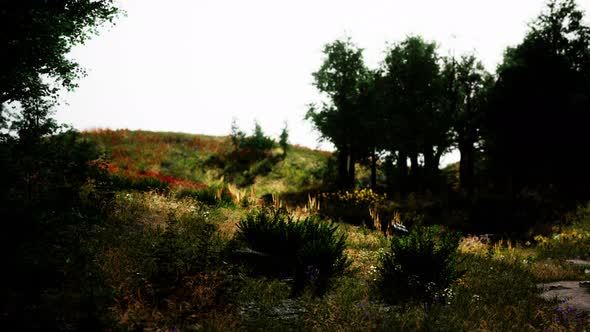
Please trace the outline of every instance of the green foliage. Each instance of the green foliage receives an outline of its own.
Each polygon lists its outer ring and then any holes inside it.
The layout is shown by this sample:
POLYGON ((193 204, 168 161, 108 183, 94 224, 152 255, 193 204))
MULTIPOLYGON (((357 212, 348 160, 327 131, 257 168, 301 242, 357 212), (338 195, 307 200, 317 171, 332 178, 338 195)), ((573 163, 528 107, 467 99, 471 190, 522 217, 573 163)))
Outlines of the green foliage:
POLYGON ((277 277, 294 276, 294 282, 293 293, 299 293, 307 286, 311 286, 315 294, 322 295, 329 287, 333 278, 341 275, 350 264, 344 252, 346 247, 345 236, 336 234, 337 226, 322 222, 312 217, 308 217, 302 220, 295 220, 283 210, 259 210, 249 214, 238 223, 237 239, 255 252, 250 262, 255 266, 255 270, 263 274, 277 277))
POLYGON ((234 148, 232 152, 228 153, 220 158, 217 158, 220 165, 224 167, 224 173, 237 184, 241 186, 247 186, 252 184, 256 176, 260 174, 264 175, 271 171, 272 166, 277 160, 272 155, 272 150, 275 145, 274 140, 269 137, 265 136, 261 126, 256 122, 253 134, 247 137, 245 133, 239 130, 235 121, 232 124, 232 132, 230 135, 234 148))
POLYGON ((286 121, 285 124, 279 136, 279 145, 283 151, 283 156, 286 156, 288 147, 288 136, 289 138, 287 123, 286 121))
POLYGON ((234 149, 242 158, 251 157, 257 160, 267 154, 273 148, 275 144, 274 140, 266 136, 258 122, 255 122, 255 127, 252 135, 248 136, 238 128, 235 120, 232 124, 232 132, 230 135, 234 149))
POLYGON ((230 137, 235 151, 239 150, 241 146, 241 143, 245 140, 246 134, 242 131, 238 127, 236 119, 233 119, 232 121, 230 137))
POLYGON ((410 36, 390 49, 385 57, 383 70, 384 104, 385 109, 383 117, 387 134, 385 141, 385 148, 396 155, 399 177, 398 181, 402 192, 413 191, 420 191, 424 187, 432 189, 438 174, 438 169, 441 156, 449 149, 453 142, 451 134, 452 114, 448 108, 442 107, 445 103, 439 57, 436 43, 427 41, 418 36, 410 36), (407 168, 407 158, 411 160, 412 168, 409 174, 407 168), (418 157, 420 153, 424 159, 423 165, 418 165, 418 157), (405 178, 410 175, 410 181, 405 178))
POLYGON ((411 300, 431 302, 455 281, 461 274, 457 269, 457 250, 460 238, 455 234, 440 234, 438 227, 414 227, 407 236, 392 237, 389 252, 385 253, 381 258, 378 277, 376 283, 377 290, 384 300, 394 304, 411 300))
POLYGON ((364 147, 359 145, 363 137, 363 131, 359 129, 359 124, 364 117, 365 108, 363 91, 367 82, 372 76, 365 66, 361 49, 354 45, 350 39, 338 40, 324 46, 323 51, 325 58, 319 70, 313 74, 315 86, 328 97, 329 102, 323 104, 320 109, 316 105, 311 104, 305 118, 310 120, 322 138, 334 144, 338 152, 338 173, 340 186, 354 187, 354 166, 357 160, 364 156, 364 147))
POLYGON ((3 325, 9 322, 25 330, 35 329, 48 330, 70 329, 75 330, 102 329, 104 321, 105 288, 93 262, 95 255, 92 241, 102 217, 102 199, 107 183, 102 169, 94 162, 98 157, 95 146, 82 139, 73 130, 63 130, 51 117, 51 107, 55 104, 60 88, 74 89, 75 81, 83 72, 67 55, 74 45, 83 43, 89 36, 96 33, 96 27, 113 19, 118 11, 110 0, 93 1, 26 1, 22 3, 2 2, 0 13, 0 46, 5 54, 0 62, 0 167, 3 171, 0 180, 3 189, 0 194, 0 219, 8 221, 0 239, 0 252, 3 263, 11 272, 0 289, 3 296, 0 307, 4 317, 0 322, 2 329, 13 329, 3 325), (91 204, 81 195, 91 183, 98 190, 92 194, 99 204, 91 204))
POLYGON ((482 136, 481 131, 484 126, 485 114, 490 92, 495 82, 493 76, 485 70, 482 63, 477 60, 475 56, 462 56, 458 61, 454 58, 444 58, 442 71, 443 97, 442 107, 449 113, 454 137, 455 144, 461 155, 461 161, 459 165, 460 184, 461 188, 468 191, 472 189, 474 182, 477 149, 474 144, 481 142, 482 136))
POLYGON ((532 23, 525 39, 517 46, 506 50, 503 61, 498 68, 498 80, 492 92, 491 106, 486 115, 486 147, 495 190, 513 198, 526 200, 528 195, 536 195, 551 203, 551 210, 565 210, 575 208, 577 204, 590 198, 590 191, 588 185, 590 160, 585 157, 564 162, 559 156, 580 156, 579 147, 590 144, 586 131, 590 97, 590 27, 584 20, 584 15, 573 0, 550 1, 545 11, 532 23))
POLYGON ((71 89, 76 86, 75 81, 83 72, 78 65, 66 56, 74 45, 83 43, 93 34, 97 34, 97 27, 107 22, 112 22, 119 12, 111 0, 101 0, 97 1, 28 1, 24 3, 13 3, 3 2, 0 14, 0 44, 5 54, 0 64, 0 104, 44 97, 55 97, 58 91, 57 87, 64 87, 71 89))

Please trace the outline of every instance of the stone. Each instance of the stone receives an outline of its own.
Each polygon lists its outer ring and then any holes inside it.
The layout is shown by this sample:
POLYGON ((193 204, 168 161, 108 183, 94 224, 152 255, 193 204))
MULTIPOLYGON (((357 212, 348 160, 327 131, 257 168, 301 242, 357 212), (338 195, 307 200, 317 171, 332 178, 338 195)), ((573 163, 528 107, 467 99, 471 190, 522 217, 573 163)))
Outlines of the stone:
POLYGON ((590 266, 590 261, 583 260, 579 259, 569 259, 565 261, 574 265, 583 266, 590 266))
POLYGON ((536 285, 542 290, 542 297, 548 300, 552 300, 556 299, 561 300, 565 300, 565 305, 574 307, 579 312, 590 313, 590 293, 586 287, 588 286, 581 286, 586 282, 572 281, 558 281, 560 282, 544 283, 536 285))

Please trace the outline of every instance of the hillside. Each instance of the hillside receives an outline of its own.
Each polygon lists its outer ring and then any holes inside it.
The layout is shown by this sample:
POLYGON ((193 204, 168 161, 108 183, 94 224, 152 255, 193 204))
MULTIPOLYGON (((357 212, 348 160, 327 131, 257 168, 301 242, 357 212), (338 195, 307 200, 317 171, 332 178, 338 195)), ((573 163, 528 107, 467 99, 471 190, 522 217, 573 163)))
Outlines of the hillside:
POLYGON ((248 165, 243 171, 236 172, 235 168, 230 167, 232 162, 230 154, 232 150, 230 138, 226 136, 210 136, 179 133, 100 129, 81 133, 84 137, 96 143, 109 162, 109 170, 114 173, 127 174, 145 174, 195 185, 201 184, 212 185, 223 181, 235 184, 242 188, 253 189, 257 196, 274 193, 296 192, 316 188, 321 184, 328 171, 329 152, 314 150, 290 144, 286 157, 282 158, 282 150, 278 148, 274 149, 271 156, 248 165))

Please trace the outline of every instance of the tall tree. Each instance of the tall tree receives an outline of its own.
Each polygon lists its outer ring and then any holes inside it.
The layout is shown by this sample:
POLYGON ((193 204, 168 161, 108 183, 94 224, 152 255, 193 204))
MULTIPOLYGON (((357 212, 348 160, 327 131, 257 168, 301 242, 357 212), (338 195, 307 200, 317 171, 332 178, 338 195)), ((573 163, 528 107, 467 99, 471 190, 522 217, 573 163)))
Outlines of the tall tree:
POLYGON ((472 55, 463 56, 458 60, 453 57, 445 58, 442 71, 444 106, 452 117, 452 127, 455 136, 454 140, 460 152, 460 160, 459 167, 461 188, 469 192, 472 190, 476 155, 476 144, 481 142, 481 127, 484 120, 484 111, 487 104, 488 94, 494 82, 493 76, 484 69, 483 64, 472 55))
POLYGON ((436 44, 432 42, 426 42, 420 37, 412 36, 390 49, 384 61, 384 77, 386 89, 389 96, 388 111, 385 117, 390 131, 388 139, 391 151, 397 151, 397 161, 402 179, 406 177, 407 158, 411 160, 411 173, 415 189, 419 189, 422 177, 430 180, 437 175, 441 156, 449 147, 451 143, 449 115, 441 105, 441 84, 439 58, 436 51, 436 44), (423 157, 423 167, 419 163, 419 156, 423 157))
POLYGON ((382 76, 380 71, 369 71, 360 86, 360 93, 358 105, 361 115, 357 121, 357 126, 360 133, 357 148, 359 158, 367 158, 371 173, 370 179, 371 187, 374 191, 377 187, 377 168, 380 157, 387 147, 385 143, 385 136, 387 128, 383 119, 386 109, 384 106, 386 95, 384 94, 385 88, 382 76))
POLYGON ((99 168, 90 161, 99 157, 92 145, 79 138, 74 131, 60 133, 57 124, 51 117, 51 109, 61 88, 75 88, 75 81, 82 73, 78 65, 67 57, 72 46, 83 42, 96 31, 97 26, 114 18, 117 11, 110 0, 24 0, 20 1, 0 0, 0 112, 0 167, 3 171, 0 175, 0 215, 4 228, 0 238, 0 255, 6 270, 10 270, 0 288, 0 293, 5 295, 0 302, 4 318, 0 320, 0 329, 6 330, 16 323, 24 330, 59 330, 65 327, 83 330, 100 329, 94 293, 90 297, 78 292, 70 307, 80 308, 78 312, 63 308, 64 288, 89 289, 97 285, 89 267, 95 257, 79 248, 88 222, 92 222, 94 212, 79 201, 82 187, 91 178, 100 184, 99 168), (9 115, 10 105, 17 111, 9 115), (79 272, 62 273, 68 269, 79 272), (50 298, 39 294, 54 294, 50 298))
POLYGON ((362 134, 358 126, 358 121, 362 116, 363 109, 360 104, 362 92, 362 87, 365 83, 368 75, 368 71, 363 61, 362 50, 355 46, 350 39, 336 41, 325 46, 323 52, 325 56, 324 62, 318 71, 313 73, 314 83, 318 90, 325 94, 328 99, 320 108, 312 104, 305 118, 311 120, 316 129, 320 132, 322 138, 332 143, 337 149, 339 184, 346 187, 353 187, 355 179, 355 165, 363 152, 359 144, 362 134))
POLYGON ((583 24, 583 14, 572 0, 558 1, 550 1, 546 10, 533 23, 530 30, 522 43, 506 51, 503 62, 498 69, 498 80, 493 92, 492 106, 488 115, 489 136, 487 140, 494 172, 497 176, 497 183, 503 183, 502 191, 513 196, 532 190, 543 193, 544 198, 565 202, 574 203, 581 199, 588 198, 590 193, 588 189, 590 163, 585 149, 590 143, 587 133, 590 108, 590 27, 583 24))

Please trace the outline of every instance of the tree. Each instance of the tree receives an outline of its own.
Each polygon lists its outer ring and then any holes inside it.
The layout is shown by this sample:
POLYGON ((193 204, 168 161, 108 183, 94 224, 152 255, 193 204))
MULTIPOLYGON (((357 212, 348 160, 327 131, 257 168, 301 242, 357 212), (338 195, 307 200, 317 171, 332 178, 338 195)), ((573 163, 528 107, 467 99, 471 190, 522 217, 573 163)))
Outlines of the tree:
POLYGON ((374 191, 377 186, 377 163, 386 147, 384 138, 386 129, 385 122, 383 121, 384 109, 384 89, 383 82, 380 71, 369 71, 365 78, 360 85, 359 107, 363 112, 362 116, 358 120, 358 126, 360 133, 360 139, 358 143, 359 156, 366 156, 370 158, 371 180, 371 187, 374 191))
POLYGON ((497 189, 510 197, 518 198, 535 191, 544 198, 569 207, 590 197, 588 185, 590 178, 588 171, 590 164, 585 149, 590 143, 590 137, 586 134, 590 105, 590 27, 583 24, 583 14, 572 0, 550 1, 546 10, 532 24, 530 30, 522 43, 506 51, 503 62, 498 69, 498 79, 492 93, 492 103, 488 113, 486 145, 489 151, 491 167, 496 179, 497 189))
POLYGON ((231 138, 234 149, 233 154, 235 158, 242 159, 245 163, 249 163, 253 161, 259 160, 269 154, 271 149, 276 145, 273 139, 265 135, 262 128, 257 121, 255 121, 252 135, 248 136, 242 131, 239 128, 235 119, 232 122, 230 138, 231 138))
POLYGON ((326 57, 320 69, 313 74, 315 86, 328 97, 328 102, 322 104, 320 108, 312 104, 306 115, 306 119, 310 120, 321 135, 321 138, 330 141, 337 149, 339 184, 346 187, 353 187, 355 179, 355 165, 361 156, 363 145, 359 146, 361 139, 361 133, 358 128, 358 121, 363 117, 363 110, 360 104, 361 87, 369 72, 364 65, 362 50, 358 48, 348 39, 336 41, 325 46, 323 52, 326 57))
POLYGON ((243 142, 246 136, 244 132, 239 129, 237 122, 235 118, 232 120, 230 138, 231 138, 232 144, 234 147, 234 151, 238 151, 240 148, 241 142, 243 142))
POLYGON ((494 82, 493 76, 485 70, 482 63, 478 61, 474 55, 463 56, 458 60, 454 58, 445 58, 442 73, 443 84, 444 106, 451 116, 455 143, 459 150, 461 158, 459 164, 460 184, 461 188, 469 192, 472 190, 476 155, 476 144, 482 142, 481 129, 484 119, 484 113, 489 92, 494 82))
POLYGON ((385 88, 387 89, 387 111, 383 117, 387 124, 389 134, 386 140, 390 150, 396 154, 402 188, 406 186, 407 166, 407 158, 411 160, 411 173, 415 189, 421 187, 420 179, 424 179, 428 182, 438 175, 438 169, 441 156, 451 146, 450 123, 449 113, 441 106, 441 84, 439 58, 436 52, 436 44, 432 42, 426 42, 420 37, 413 36, 396 45, 389 50, 384 61, 383 76, 385 88), (418 163, 421 155, 424 161, 423 167, 418 163))
POLYGON ((279 136, 279 144, 281 148, 283 151, 283 157, 285 157, 287 153, 288 145, 288 136, 289 138, 288 130, 288 126, 286 120, 279 136))
POLYGON ((75 62, 65 57, 74 45, 82 43, 97 31, 96 27, 106 22, 111 22, 119 11, 110 0, 34 0, 16 1, 2 0, 0 4, 0 42, 3 52, 3 56, 0 62, 0 104, 32 98, 45 97, 55 97, 61 86, 70 89, 77 87, 75 81, 83 72, 75 62))
POLYGON ((80 249, 88 224, 101 218, 99 212, 82 201, 80 192, 89 179, 97 186, 107 182, 100 175, 101 171, 93 161, 98 157, 97 151, 72 130, 63 132, 51 115, 51 108, 55 105, 60 88, 72 89, 76 87, 75 80, 84 73, 76 63, 66 57, 73 45, 82 43, 97 31, 98 26, 113 19, 118 12, 110 0, 30 0, 16 1, 0 0, 0 47, 2 55, 0 62, 0 128, 2 132, 0 143, 0 167, 3 171, 0 177, 0 219, 4 221, 5 228, 0 239, 0 250, 5 268, 11 271, 0 290, 1 294, 9 294, 0 303, 5 317, 0 324, 19 322, 22 329, 56 330, 68 326, 74 329, 100 329, 94 295, 76 294, 71 307, 79 308, 80 312, 59 308, 67 296, 64 285, 75 285, 81 289, 92 289, 97 281, 92 275, 90 265, 96 258, 92 254, 80 249), (39 294, 55 294, 50 297, 39 296, 39 294), (74 273, 61 273, 69 268, 74 273))

